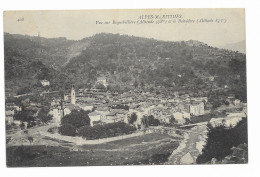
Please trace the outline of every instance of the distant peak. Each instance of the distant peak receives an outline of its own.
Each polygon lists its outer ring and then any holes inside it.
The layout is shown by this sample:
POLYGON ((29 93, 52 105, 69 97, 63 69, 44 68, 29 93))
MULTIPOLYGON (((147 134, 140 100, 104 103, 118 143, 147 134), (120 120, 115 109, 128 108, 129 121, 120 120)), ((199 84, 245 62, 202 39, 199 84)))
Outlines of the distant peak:
POLYGON ((184 42, 186 43, 186 44, 190 46, 203 46, 208 45, 204 43, 197 40, 189 40, 184 42))

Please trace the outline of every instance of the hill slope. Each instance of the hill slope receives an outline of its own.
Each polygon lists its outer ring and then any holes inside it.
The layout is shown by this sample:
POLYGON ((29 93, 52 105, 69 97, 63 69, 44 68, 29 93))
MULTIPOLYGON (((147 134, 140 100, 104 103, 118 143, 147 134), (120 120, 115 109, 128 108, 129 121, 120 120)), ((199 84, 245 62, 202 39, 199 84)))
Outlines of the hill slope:
POLYGON ((92 87, 98 76, 105 75, 109 82, 109 89, 117 91, 128 90, 139 88, 143 90, 153 90, 159 87, 174 91, 179 90, 203 94, 203 92, 209 92, 214 89, 218 89, 228 87, 229 91, 238 95, 243 95, 246 99, 246 56, 241 53, 215 48, 201 42, 192 40, 188 41, 175 42, 163 41, 125 35, 101 33, 78 41, 71 41, 64 38, 50 39, 18 35, 5 34, 5 76, 7 81, 22 80, 34 76, 35 80, 44 78, 52 80, 53 89, 60 89, 69 88, 70 84, 74 84, 79 88, 92 87), (28 68, 34 61, 40 65, 32 67, 33 71, 27 72, 28 68), (18 69, 21 64, 23 66, 18 69))
POLYGON ((116 88, 130 89, 134 87, 151 88, 159 86, 174 90, 187 90, 195 92, 199 89, 206 90, 211 90, 213 86, 215 89, 222 88, 226 85, 232 89, 236 89, 243 93, 246 86, 246 62, 244 54, 216 48, 207 45, 198 41, 194 41, 168 42, 124 35, 110 34, 102 33, 89 38, 89 46, 78 56, 74 58, 64 67, 63 71, 72 78, 74 83, 81 88, 87 84, 93 85, 98 75, 106 75, 109 80, 110 86, 116 88))

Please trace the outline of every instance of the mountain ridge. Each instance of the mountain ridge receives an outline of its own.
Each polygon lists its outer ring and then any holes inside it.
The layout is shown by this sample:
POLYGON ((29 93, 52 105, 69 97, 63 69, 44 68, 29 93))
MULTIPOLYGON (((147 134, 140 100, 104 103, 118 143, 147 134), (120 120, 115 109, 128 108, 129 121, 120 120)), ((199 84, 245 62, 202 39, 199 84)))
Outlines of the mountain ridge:
MULTIPOLYGON (((219 49, 195 40, 172 42, 125 35, 106 33, 101 33, 76 41, 67 40, 66 38, 58 38, 52 39, 32 37, 23 36, 18 38, 10 34, 5 34, 5 75, 7 81, 17 80, 22 80, 25 78, 32 78, 35 82, 44 75, 41 69, 35 69, 32 73, 39 77, 33 78, 29 75, 16 75, 12 78, 10 73, 14 73, 13 67, 22 63, 25 66, 20 71, 25 74, 24 69, 29 66, 32 61, 40 62, 47 68, 45 74, 49 70, 52 89, 66 89, 72 84, 79 88, 89 87, 93 87, 98 76, 105 75, 109 82, 109 89, 117 91, 123 90, 127 91, 139 87, 147 90, 161 86, 173 90, 191 90, 208 89, 212 83, 207 80, 210 76, 215 78, 216 89, 228 85, 233 88, 237 87, 235 79, 237 75, 242 75, 239 79, 245 88, 245 55, 224 49, 219 49)), ((41 68, 40 65, 35 65, 41 68)))
POLYGON ((237 42, 233 43, 229 43, 221 46, 218 48, 229 49, 227 50, 237 51, 241 53, 244 53, 245 55, 246 51, 246 41, 244 40, 242 41, 237 42))

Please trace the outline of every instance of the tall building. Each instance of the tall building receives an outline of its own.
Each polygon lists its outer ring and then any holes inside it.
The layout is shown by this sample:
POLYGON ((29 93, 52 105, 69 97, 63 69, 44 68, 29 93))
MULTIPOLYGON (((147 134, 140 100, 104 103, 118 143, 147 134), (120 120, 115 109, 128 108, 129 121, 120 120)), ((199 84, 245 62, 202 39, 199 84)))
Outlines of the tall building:
POLYGON ((72 86, 71 93, 71 104, 75 104, 76 102, 76 98, 74 86, 72 86))

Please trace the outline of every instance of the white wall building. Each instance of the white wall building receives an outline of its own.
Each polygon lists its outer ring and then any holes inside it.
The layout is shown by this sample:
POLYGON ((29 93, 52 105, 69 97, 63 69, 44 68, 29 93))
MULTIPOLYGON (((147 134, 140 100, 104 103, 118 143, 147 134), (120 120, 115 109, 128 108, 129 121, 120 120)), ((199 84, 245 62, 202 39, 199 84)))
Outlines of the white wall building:
POLYGON ((60 107, 58 107, 51 109, 51 110, 49 114, 53 116, 53 122, 58 123, 62 122, 61 121, 62 116, 62 112, 60 107))
POLYGON ((97 79, 97 83, 100 83, 106 87, 108 86, 108 84, 106 78, 107 77, 98 77, 97 79))
POLYGON ((175 112, 174 114, 173 112, 173 117, 174 117, 178 124, 184 124, 185 122, 185 120, 183 116, 183 113, 179 112, 175 112))
POLYGON ((14 115, 14 110, 6 110, 5 113, 5 120, 6 120, 8 124, 12 124, 14 121, 14 117, 13 119, 14 115))
POLYGON ((236 106, 240 106, 241 101, 239 99, 235 99, 234 102, 235 107, 236 106))
POLYGON ((191 114, 195 116, 204 115, 204 103, 202 102, 197 103, 199 102, 197 102, 192 103, 189 107, 190 114, 191 114))
POLYGON ((101 114, 100 114, 96 112, 93 112, 89 114, 88 115, 90 119, 90 126, 93 126, 94 125, 94 121, 95 122, 101 121, 101 114))
POLYGON ((50 84, 51 83, 47 80, 42 80, 40 81, 43 87, 44 86, 49 86, 50 84))

